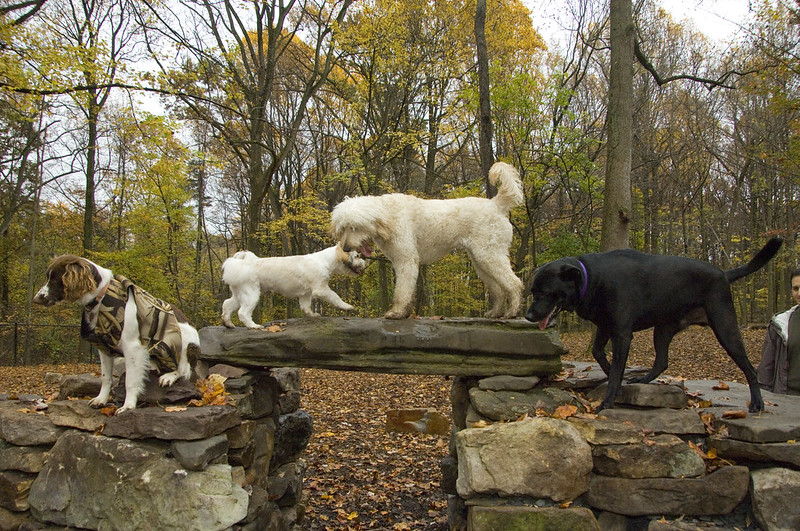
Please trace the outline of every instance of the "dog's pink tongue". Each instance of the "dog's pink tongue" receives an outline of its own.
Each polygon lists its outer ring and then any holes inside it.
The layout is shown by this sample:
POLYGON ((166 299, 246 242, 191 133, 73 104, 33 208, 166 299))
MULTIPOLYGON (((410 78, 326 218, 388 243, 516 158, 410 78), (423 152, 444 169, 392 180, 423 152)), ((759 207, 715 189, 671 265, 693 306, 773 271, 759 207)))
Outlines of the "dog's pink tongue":
POLYGON ((538 326, 540 330, 545 330, 549 322, 549 316, 543 319, 538 322, 538 326))
POLYGON ((372 255, 372 251, 371 247, 367 244, 365 244, 360 248, 360 253, 362 256, 369 257, 372 255))

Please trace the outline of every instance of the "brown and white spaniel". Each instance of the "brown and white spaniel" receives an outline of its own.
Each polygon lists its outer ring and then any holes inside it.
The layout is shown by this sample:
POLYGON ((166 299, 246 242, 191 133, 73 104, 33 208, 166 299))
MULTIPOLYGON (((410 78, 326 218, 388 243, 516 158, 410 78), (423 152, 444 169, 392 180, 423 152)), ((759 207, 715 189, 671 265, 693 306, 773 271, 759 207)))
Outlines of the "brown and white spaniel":
POLYGON ((123 405, 116 413, 136 408, 150 370, 155 368, 160 374, 159 385, 170 386, 181 377, 189 379, 193 365, 200 353, 198 333, 180 310, 146 292, 121 275, 117 275, 85 258, 73 255, 61 255, 52 260, 46 272, 47 281, 33 298, 33 303, 51 306, 61 301, 76 302, 83 307, 81 330, 81 337, 96 345, 100 353, 102 386, 99 395, 90 401, 90 405, 99 407, 107 404, 111 392, 114 355, 123 355, 125 362, 125 385, 126 393, 123 405))

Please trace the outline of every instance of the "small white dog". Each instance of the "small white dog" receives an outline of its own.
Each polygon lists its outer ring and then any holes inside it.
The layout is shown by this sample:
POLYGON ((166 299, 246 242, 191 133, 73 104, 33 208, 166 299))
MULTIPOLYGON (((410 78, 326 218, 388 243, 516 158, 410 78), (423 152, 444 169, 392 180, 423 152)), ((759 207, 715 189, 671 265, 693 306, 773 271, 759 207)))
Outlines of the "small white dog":
POLYGON ((221 321, 227 328, 234 328, 231 318, 233 312, 237 310, 239 318, 246 327, 252 329, 264 328, 252 321, 252 313, 256 306, 262 292, 271 291, 292 298, 298 298, 300 306, 306 316, 319 316, 312 310, 312 299, 320 299, 339 309, 350 311, 355 308, 342 300, 328 285, 329 278, 333 274, 359 275, 365 269, 366 263, 354 250, 347 254, 337 245, 318 252, 305 255, 260 258, 250 251, 240 251, 224 261, 222 268, 222 280, 229 286, 232 296, 223 302, 221 321))
POLYGON ((489 290, 494 305, 485 316, 493 318, 511 318, 520 314, 523 285, 511 268, 508 251, 514 233, 507 214, 513 207, 523 202, 522 185, 517 170, 508 164, 499 162, 492 166, 489 176, 490 183, 500 184, 498 194, 491 199, 475 197, 439 200, 427 200, 408 195, 395 193, 378 196, 365 196, 349 198, 337 205, 332 212, 331 231, 345 251, 356 250, 366 257, 371 255, 370 241, 378 246, 393 264, 396 276, 393 304, 384 317, 394 319, 406 318, 410 315, 420 265, 429 264, 458 248, 465 249, 477 273, 489 290))
POLYGON ((143 391, 149 371, 155 369, 162 373, 159 379, 159 386, 170 386, 181 377, 189 379, 193 365, 200 353, 199 334, 180 310, 151 295, 125 278, 84 258, 73 255, 61 255, 53 260, 46 271, 47 281, 32 299, 34 303, 50 307, 60 301, 78 302, 83 308, 81 328, 81 337, 96 345, 100 354, 101 370, 101 390, 97 397, 90 401, 90 406, 105 406, 110 396, 113 372, 113 355, 124 355, 126 393, 123 405, 115 414, 136 408, 138 399, 143 391))

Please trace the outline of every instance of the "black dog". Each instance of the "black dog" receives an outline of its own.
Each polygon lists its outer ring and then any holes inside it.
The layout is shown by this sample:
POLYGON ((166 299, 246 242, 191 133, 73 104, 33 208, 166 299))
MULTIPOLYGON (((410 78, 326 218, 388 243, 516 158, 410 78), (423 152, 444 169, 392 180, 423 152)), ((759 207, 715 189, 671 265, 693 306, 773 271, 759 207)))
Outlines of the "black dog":
POLYGON ((760 269, 777 253, 782 244, 782 238, 772 238, 748 264, 724 272, 711 264, 686 257, 652 255, 628 249, 564 258, 546 264, 538 268, 531 285, 533 300, 524 317, 544 328, 561 310, 574 311, 581 317, 597 325, 591 353, 608 376, 608 391, 599 408, 612 408, 622 380, 633 332, 653 327, 655 362, 648 375, 630 381, 648 383, 661 374, 668 366, 668 347, 674 335, 692 324, 710 325, 719 342, 744 374, 749 385, 751 397, 749 411, 756 412, 764 409, 755 369, 748 359, 737 321, 729 284, 760 269), (609 364, 604 348, 610 338, 612 346, 612 360, 609 364))

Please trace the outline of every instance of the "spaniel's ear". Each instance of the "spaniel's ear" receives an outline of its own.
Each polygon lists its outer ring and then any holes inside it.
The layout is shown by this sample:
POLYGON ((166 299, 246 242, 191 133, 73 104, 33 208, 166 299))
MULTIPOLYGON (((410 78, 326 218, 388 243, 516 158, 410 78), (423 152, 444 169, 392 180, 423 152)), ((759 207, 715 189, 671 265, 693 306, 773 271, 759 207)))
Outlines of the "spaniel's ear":
POLYGON ((87 261, 81 260, 66 265, 62 280, 64 291, 65 300, 72 302, 97 289, 97 284, 94 278, 92 267, 87 261))

